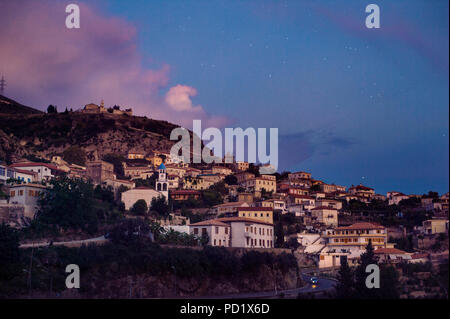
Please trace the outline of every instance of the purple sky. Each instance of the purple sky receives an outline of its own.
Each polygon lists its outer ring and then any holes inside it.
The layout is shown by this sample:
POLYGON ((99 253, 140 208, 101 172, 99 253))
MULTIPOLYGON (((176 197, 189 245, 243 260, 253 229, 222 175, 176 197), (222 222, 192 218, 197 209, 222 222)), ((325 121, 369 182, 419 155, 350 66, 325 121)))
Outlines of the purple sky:
POLYGON ((364 25, 366 0, 337 1, 225 1, 93 0, 89 1, 39 0, 2 0, 0 4, 0 74, 4 74, 8 83, 6 95, 20 102, 43 110, 50 104, 77 109, 90 102, 99 103, 103 97, 106 106, 119 105, 133 108, 135 114, 166 120, 190 127, 193 119, 201 119, 204 127, 278 127, 280 134, 280 169, 311 171, 314 178, 345 185, 363 183, 383 193, 394 189, 408 193, 424 193, 431 189, 447 193, 449 185, 448 94, 448 1, 376 1, 381 9, 381 28, 368 30, 364 25), (75 2, 81 6, 81 27, 78 31, 65 29, 65 5, 75 2))

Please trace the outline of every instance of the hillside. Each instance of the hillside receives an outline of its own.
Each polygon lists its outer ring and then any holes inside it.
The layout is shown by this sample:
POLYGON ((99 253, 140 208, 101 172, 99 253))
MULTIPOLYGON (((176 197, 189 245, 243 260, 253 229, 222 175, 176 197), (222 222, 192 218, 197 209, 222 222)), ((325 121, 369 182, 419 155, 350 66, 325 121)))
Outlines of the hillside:
POLYGON ((21 104, 2 95, 0 95, 0 114, 36 114, 43 113, 40 111, 35 109, 21 104))
POLYGON ((19 104, 9 99, 1 97, 3 103, 0 109, 0 159, 10 162, 29 155, 34 155, 48 159, 53 155, 59 155, 70 146, 75 145, 82 147, 86 152, 88 158, 92 160, 101 158, 105 154, 111 153, 126 154, 130 151, 148 152, 154 150, 169 150, 173 142, 169 141, 170 132, 177 126, 168 122, 150 119, 145 117, 105 114, 87 114, 79 112, 73 112, 53 114, 47 114, 19 104), (14 112, 5 112, 17 106, 20 113, 16 108, 14 112))

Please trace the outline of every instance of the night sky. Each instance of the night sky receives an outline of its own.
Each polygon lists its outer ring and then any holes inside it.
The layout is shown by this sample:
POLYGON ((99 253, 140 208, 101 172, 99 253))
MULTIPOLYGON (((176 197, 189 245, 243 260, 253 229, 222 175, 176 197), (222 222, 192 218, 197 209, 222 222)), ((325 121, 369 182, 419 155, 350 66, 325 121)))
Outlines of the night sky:
POLYGON ((5 95, 18 101, 44 110, 48 104, 57 104, 59 110, 69 107, 76 109, 90 102, 99 103, 103 97, 107 106, 118 104, 135 109, 135 113, 188 126, 192 119, 203 119, 205 126, 232 127, 278 127, 280 135, 280 170, 307 170, 317 179, 348 186, 363 183, 381 193, 392 190, 420 194, 433 190, 447 193, 449 186, 449 126, 448 1, 349 1, 166 1, 145 0, 125 1, 22 1, 2 0, 0 4, 0 73, 5 75, 8 85, 5 95), (81 29, 66 30, 64 7, 71 2, 81 6, 81 29), (377 3, 381 10, 381 29, 365 28, 365 7, 370 3, 377 3))

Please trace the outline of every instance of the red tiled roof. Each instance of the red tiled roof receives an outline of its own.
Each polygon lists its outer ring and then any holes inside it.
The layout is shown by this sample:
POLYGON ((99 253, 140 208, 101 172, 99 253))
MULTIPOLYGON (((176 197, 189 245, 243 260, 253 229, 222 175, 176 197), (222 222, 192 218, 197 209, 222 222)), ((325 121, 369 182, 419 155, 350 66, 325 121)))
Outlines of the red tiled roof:
POLYGON ((239 222, 256 223, 263 224, 273 226, 273 224, 271 223, 264 222, 256 219, 241 217, 226 217, 217 219, 218 221, 227 222, 239 222))
POLYGON ((356 223, 349 226, 345 226, 337 227, 336 230, 346 230, 365 229, 384 229, 384 227, 380 225, 374 223, 362 222, 360 223, 356 223))
POLYGON ((288 196, 296 198, 309 199, 315 199, 312 197, 307 195, 291 194, 288 196))
POLYGON ((380 248, 373 251, 375 252, 373 253, 378 254, 408 254, 407 252, 394 248, 380 248))
POLYGON ((373 190, 373 188, 367 187, 362 185, 358 185, 356 186, 352 186, 351 188, 363 190, 373 190))
POLYGON ((312 209, 313 210, 325 210, 323 209, 332 210, 336 210, 335 208, 327 206, 320 206, 312 209))
POLYGON ((191 194, 193 195, 197 194, 200 195, 201 193, 200 191, 194 190, 174 190, 170 191, 170 194, 177 195, 187 195, 191 194))
POLYGON ((416 253, 410 256, 412 257, 410 258, 415 259, 428 258, 428 254, 426 253, 416 253))
POLYGON ((45 163, 26 162, 21 162, 23 163, 15 163, 10 165, 10 167, 14 168, 21 167, 29 167, 44 166, 51 169, 56 170, 57 170, 57 167, 51 164, 45 163))
POLYGON ((218 226, 229 227, 231 226, 225 223, 215 219, 210 219, 212 220, 207 220, 199 222, 192 224, 188 225, 191 226, 218 226))
POLYGON ((14 168, 15 171, 21 173, 36 176, 34 175, 38 175, 38 173, 36 172, 25 170, 20 169, 16 168, 14 168))
POLYGON ((238 207, 237 210, 240 211, 272 211, 273 209, 269 207, 238 207))

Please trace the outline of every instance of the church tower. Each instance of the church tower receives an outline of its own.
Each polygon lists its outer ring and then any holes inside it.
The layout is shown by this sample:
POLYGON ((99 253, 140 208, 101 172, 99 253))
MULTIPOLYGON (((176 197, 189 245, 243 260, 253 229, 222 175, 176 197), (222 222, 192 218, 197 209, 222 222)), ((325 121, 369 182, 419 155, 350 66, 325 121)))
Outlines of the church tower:
POLYGON ((167 202, 169 198, 168 195, 168 185, 166 173, 166 168, 164 164, 162 162, 158 168, 159 176, 157 183, 156 181, 156 190, 161 193, 165 198, 167 202))

